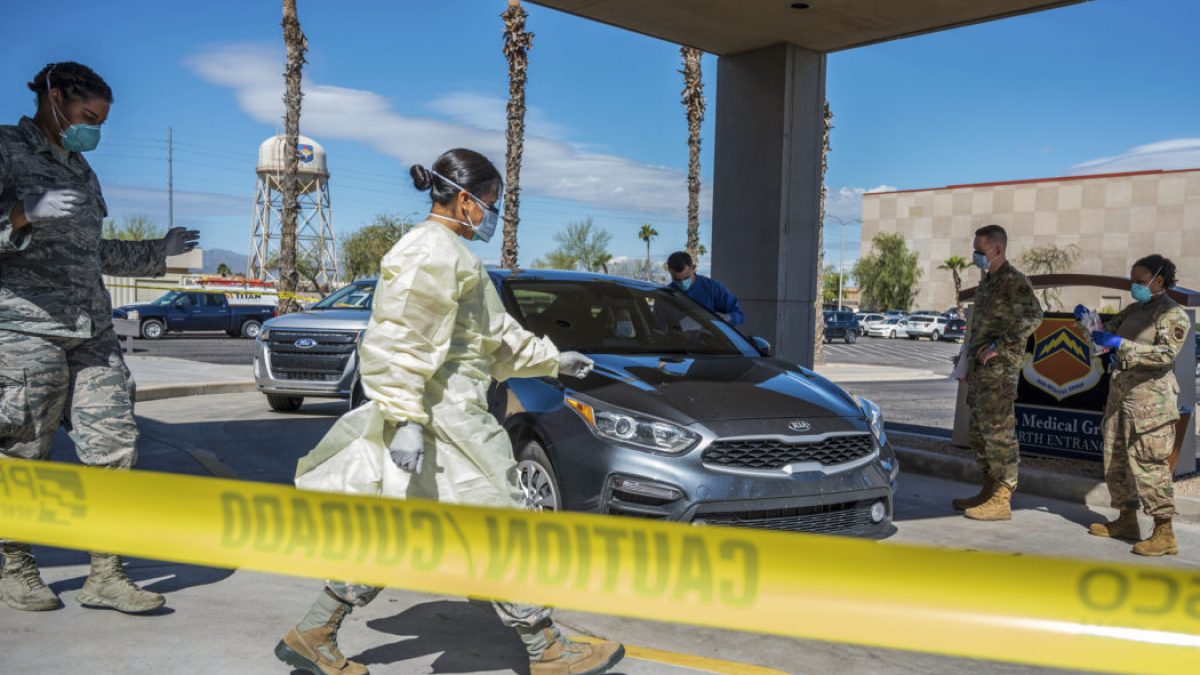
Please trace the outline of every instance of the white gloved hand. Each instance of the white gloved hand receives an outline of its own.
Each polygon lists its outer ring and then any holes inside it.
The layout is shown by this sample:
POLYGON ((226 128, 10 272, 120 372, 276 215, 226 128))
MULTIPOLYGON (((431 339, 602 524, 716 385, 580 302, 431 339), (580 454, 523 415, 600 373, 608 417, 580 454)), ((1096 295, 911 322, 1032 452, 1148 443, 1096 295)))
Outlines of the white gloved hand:
POLYGON ((565 375, 581 379, 587 377, 592 371, 595 365, 594 361, 585 355, 578 352, 570 351, 560 353, 559 360, 559 369, 560 375, 565 375))
POLYGON ((399 427, 389 446, 389 453, 394 464, 402 470, 412 473, 419 473, 423 465, 424 446, 423 431, 422 425, 412 423, 408 423, 399 427))
POLYGON ((169 230, 164 238, 167 256, 174 256, 190 252, 196 248, 200 234, 197 230, 192 230, 182 227, 174 227, 169 230))
POLYGON ((717 313, 717 316, 721 318, 723 321, 728 322, 731 320, 731 315, 726 313, 717 313))
POLYGON ((23 204, 26 220, 32 223, 64 220, 73 217, 86 199, 85 195, 77 190, 67 189, 54 189, 41 194, 27 197, 23 199, 23 204))

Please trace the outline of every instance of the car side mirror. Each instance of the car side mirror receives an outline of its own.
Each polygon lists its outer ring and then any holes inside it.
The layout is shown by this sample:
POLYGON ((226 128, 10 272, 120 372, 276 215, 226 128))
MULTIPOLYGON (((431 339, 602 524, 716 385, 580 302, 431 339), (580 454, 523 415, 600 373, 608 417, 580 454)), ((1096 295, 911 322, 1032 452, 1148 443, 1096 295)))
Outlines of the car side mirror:
POLYGON ((771 343, 764 338, 755 336, 751 338, 751 341, 759 352, 764 356, 773 356, 771 343))

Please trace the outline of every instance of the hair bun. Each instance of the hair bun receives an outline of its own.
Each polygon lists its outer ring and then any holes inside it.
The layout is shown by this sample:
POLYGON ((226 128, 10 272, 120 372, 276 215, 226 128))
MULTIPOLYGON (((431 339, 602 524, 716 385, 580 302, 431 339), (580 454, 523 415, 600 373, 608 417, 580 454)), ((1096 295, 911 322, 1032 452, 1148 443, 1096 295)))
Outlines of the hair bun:
POLYGON ((414 186, 418 190, 423 192, 431 189, 433 177, 429 170, 419 164, 411 165, 410 172, 414 186))

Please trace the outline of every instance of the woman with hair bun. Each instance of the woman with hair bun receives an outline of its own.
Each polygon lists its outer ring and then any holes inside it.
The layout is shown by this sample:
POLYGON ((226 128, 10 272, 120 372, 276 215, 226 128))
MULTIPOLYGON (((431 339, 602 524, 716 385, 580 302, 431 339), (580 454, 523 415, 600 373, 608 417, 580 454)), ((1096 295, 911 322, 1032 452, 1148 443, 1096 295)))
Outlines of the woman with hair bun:
MULTIPOLYGON (((431 213, 383 257, 369 322, 360 347, 360 376, 367 403, 344 416, 298 467, 296 485, 304 489, 429 500, 491 507, 524 508, 527 502, 516 481, 516 464, 508 435, 488 410, 487 393, 491 381, 519 377, 589 376, 594 363, 575 351, 560 353, 550 340, 525 331, 506 311, 481 261, 463 240, 490 241, 497 225, 502 188, 501 175, 485 156, 467 149, 447 151, 429 169, 415 164, 410 171, 416 189, 431 192, 431 213)), ((330 580, 306 616, 276 647, 276 655, 289 665, 313 674, 362 675, 366 668, 345 658, 336 645, 337 630, 352 608, 370 603, 381 589, 330 580)), ((496 601, 496 610, 504 624, 515 629, 528 649, 531 675, 604 673, 624 656, 624 647, 611 641, 589 644, 565 640, 545 607, 496 601)))

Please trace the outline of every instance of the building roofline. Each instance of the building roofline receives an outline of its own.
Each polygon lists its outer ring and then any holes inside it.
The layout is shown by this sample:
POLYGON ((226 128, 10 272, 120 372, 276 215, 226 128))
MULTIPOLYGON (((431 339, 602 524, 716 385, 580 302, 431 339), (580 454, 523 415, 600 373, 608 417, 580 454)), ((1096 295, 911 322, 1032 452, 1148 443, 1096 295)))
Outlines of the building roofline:
POLYGON ((1195 168, 1166 170, 1160 169, 1126 172, 1099 174, 1083 174, 1079 175, 976 183, 954 184, 942 187, 930 188, 924 188, 863 193, 864 198, 870 196, 919 192, 1013 185, 1054 182, 1059 182, 1147 175, 1169 174, 1200 171, 1200 167, 1195 168))

